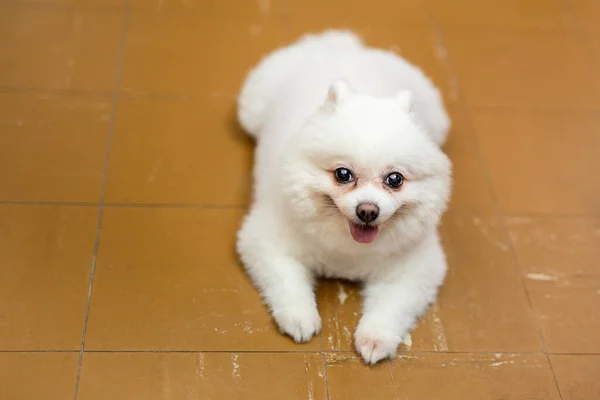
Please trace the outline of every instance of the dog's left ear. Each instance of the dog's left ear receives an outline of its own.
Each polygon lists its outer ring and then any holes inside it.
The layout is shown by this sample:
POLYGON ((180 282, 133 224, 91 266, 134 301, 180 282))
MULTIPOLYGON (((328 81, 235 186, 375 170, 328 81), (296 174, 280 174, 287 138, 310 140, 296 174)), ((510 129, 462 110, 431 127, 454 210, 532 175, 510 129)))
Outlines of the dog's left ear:
POLYGON ((325 104, 328 107, 334 108, 349 98, 352 94, 352 90, 349 85, 345 80, 340 79, 333 82, 330 86, 325 104))
POLYGON ((412 106, 413 100, 413 93, 407 90, 403 90, 396 95, 396 100, 397 102, 401 107, 404 111, 410 111, 412 106))

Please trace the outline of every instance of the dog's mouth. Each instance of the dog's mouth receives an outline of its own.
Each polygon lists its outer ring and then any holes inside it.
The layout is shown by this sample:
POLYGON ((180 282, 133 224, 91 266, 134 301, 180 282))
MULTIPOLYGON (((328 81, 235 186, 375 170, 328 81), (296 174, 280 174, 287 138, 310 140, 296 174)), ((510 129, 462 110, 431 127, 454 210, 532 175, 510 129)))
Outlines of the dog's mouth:
MULTIPOLYGON (((361 224, 353 222, 349 219, 349 226, 351 235, 356 242, 361 243, 370 243, 374 241, 377 234, 378 234, 379 228, 377 225, 361 224)), ((323 196, 325 207, 325 209, 334 209, 343 215, 332 198, 328 194, 323 196)))
POLYGON ((359 243, 370 243, 374 241, 379 229, 378 226, 372 225, 357 224, 351 221, 349 222, 350 228, 350 232, 354 240, 359 243))

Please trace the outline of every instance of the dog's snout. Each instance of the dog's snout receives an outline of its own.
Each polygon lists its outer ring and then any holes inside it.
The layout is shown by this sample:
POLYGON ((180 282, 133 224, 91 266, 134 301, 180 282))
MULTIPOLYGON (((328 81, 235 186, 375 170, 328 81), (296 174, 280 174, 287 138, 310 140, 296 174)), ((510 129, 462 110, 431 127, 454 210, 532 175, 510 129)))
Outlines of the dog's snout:
POLYGON ((359 219, 365 223, 369 223, 373 221, 378 218, 379 212, 379 208, 376 204, 372 203, 362 203, 357 206, 356 210, 356 214, 359 219))

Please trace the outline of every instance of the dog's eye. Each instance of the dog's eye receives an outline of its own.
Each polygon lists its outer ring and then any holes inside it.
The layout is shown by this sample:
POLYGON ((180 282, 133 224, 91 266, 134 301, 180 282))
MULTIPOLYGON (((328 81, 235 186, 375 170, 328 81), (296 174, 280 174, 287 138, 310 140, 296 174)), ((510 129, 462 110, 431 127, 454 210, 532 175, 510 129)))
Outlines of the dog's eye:
POLYGON ((404 181, 404 179, 403 175, 397 172, 392 172, 385 178, 385 182, 387 186, 393 189, 397 189, 401 187, 404 181))
POLYGON ((353 177, 352 173, 349 169, 345 168, 337 168, 334 172, 334 176, 337 182, 340 183, 347 183, 352 181, 353 177))

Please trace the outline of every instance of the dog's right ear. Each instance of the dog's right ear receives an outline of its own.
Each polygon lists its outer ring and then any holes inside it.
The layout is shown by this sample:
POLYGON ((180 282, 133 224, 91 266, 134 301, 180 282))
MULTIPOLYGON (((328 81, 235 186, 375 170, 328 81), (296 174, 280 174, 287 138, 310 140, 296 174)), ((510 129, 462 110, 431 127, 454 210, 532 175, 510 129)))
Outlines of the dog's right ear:
POLYGON ((334 109, 351 96, 352 90, 349 85, 345 80, 335 80, 330 86, 325 104, 326 107, 330 109, 334 109))

